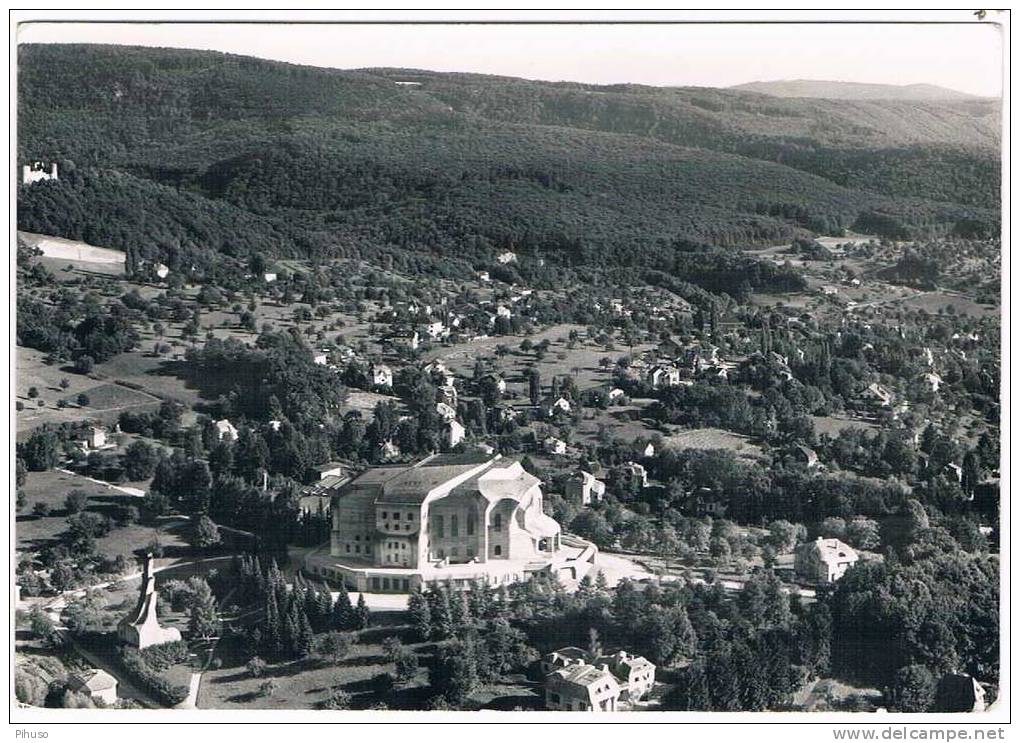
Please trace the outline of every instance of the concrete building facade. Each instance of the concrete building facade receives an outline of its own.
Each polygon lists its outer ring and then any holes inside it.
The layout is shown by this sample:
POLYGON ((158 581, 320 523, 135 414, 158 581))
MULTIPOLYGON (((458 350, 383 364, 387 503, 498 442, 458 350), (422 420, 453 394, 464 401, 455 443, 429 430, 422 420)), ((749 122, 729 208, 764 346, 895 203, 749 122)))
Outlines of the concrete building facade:
POLYGON ((543 512, 541 482, 523 469, 519 462, 477 452, 461 454, 437 454, 411 465, 384 466, 370 469, 341 488, 331 502, 332 529, 329 549, 312 552, 306 559, 305 570, 318 577, 343 582, 356 590, 405 592, 431 581, 466 587, 471 581, 482 580, 491 585, 525 580, 534 572, 545 570, 562 571, 563 576, 578 580, 594 564, 594 546, 575 538, 564 543, 559 524, 543 512))

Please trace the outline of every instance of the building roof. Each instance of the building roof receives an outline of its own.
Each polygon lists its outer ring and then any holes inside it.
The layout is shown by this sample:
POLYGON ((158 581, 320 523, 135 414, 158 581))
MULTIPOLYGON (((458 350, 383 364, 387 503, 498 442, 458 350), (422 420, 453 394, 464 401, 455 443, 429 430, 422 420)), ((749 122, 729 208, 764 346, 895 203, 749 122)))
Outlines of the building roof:
POLYGON ((802 546, 802 549, 816 550, 820 558, 827 563, 832 563, 843 562, 847 560, 856 561, 858 556, 855 550, 840 540, 835 538, 825 538, 819 537, 813 542, 809 542, 802 546))
POLYGON ((621 680, 626 681, 630 674, 635 671, 640 671, 646 669, 655 670, 655 665, 642 656, 633 655, 623 650, 619 650, 615 654, 600 657, 596 660, 596 664, 607 664, 614 673, 619 677, 622 671, 623 678, 621 680))
POLYGON ((579 688, 593 706, 596 704, 596 695, 605 692, 620 693, 621 689, 616 677, 604 666, 599 667, 590 665, 582 660, 575 660, 551 673, 546 677, 546 684, 553 687, 562 686, 579 688))
POLYGON ((350 481, 350 478, 342 475, 330 475, 301 489, 300 494, 302 497, 315 496, 329 496, 333 494, 343 486, 350 481))
POLYGON ((944 712, 962 712, 983 711, 985 692, 980 683, 970 675, 955 673, 948 673, 940 679, 936 692, 935 708, 944 712))
POLYGON ((348 466, 341 462, 332 461, 314 465, 310 468, 314 471, 319 472, 331 471, 330 470, 347 468, 345 467, 348 466))
POLYGON ((410 465, 376 467, 368 470, 349 483, 338 495, 342 497, 350 491, 371 489, 377 491, 376 503, 422 504, 433 491, 445 485, 455 486, 474 473, 499 459, 476 451, 459 454, 435 455, 410 465))
POLYGON ((117 685, 117 680, 109 673, 101 669, 88 669, 73 674, 68 678, 72 686, 76 689, 87 689, 91 692, 97 692, 115 688, 117 685))

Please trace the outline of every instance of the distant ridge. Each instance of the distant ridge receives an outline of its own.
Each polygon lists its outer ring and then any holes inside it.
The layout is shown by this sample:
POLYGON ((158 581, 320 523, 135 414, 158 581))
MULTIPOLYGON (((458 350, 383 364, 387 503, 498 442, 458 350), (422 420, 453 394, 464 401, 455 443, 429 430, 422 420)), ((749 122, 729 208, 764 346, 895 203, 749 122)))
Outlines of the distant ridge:
POLYGON ((980 99, 976 96, 950 89, 928 84, 893 85, 819 80, 779 80, 777 81, 758 81, 732 86, 734 90, 754 92, 785 98, 813 98, 855 100, 903 100, 926 101, 947 101, 980 99))

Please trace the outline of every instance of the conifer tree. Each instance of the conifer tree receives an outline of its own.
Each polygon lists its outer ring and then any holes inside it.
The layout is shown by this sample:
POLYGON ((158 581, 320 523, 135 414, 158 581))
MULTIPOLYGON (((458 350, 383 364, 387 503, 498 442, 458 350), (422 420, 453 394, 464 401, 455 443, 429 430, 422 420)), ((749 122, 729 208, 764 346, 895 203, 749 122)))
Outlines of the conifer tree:
POLYGON ((369 623, 369 610, 363 593, 359 593, 359 599, 354 613, 355 619, 355 629, 364 629, 368 627, 369 623))
POLYGON ((349 595, 345 586, 341 586, 336 600, 332 608, 332 625, 334 629, 343 631, 353 629, 353 614, 354 610, 351 604, 349 595))
POLYGON ((434 639, 443 640, 452 636, 453 630, 452 614, 448 592, 442 587, 437 586, 429 595, 432 620, 432 635, 434 639))
POLYGON ((419 641, 426 641, 431 637, 432 629, 432 621, 430 604, 426 596, 420 588, 411 593, 408 604, 408 610, 412 626, 419 641))

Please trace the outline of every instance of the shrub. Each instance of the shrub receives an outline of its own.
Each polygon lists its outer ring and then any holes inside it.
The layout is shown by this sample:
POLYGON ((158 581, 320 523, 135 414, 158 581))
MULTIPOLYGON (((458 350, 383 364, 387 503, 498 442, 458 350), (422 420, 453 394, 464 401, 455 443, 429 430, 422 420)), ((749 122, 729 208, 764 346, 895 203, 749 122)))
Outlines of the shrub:
POLYGON ((182 640, 177 640, 147 647, 139 651, 146 664, 154 671, 160 672, 173 665, 186 661, 190 651, 187 643, 182 640))
POLYGON ((187 699, 190 689, 184 685, 176 685, 160 675, 147 664, 142 652, 132 648, 123 648, 120 654, 121 665, 134 681, 149 693, 158 701, 168 707, 176 706, 187 699))

